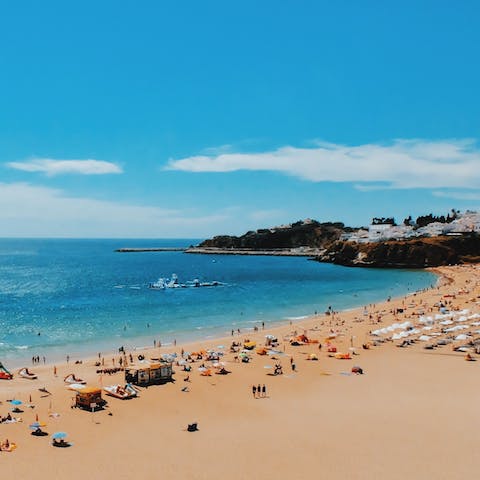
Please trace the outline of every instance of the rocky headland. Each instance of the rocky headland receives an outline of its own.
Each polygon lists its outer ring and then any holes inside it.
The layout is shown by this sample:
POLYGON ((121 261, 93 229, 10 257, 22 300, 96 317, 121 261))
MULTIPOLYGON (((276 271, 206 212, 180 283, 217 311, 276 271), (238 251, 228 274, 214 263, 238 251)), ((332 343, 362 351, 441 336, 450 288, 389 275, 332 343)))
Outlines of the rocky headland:
POLYGON ((344 240, 345 235, 356 230, 339 222, 320 223, 314 220, 305 220, 286 226, 250 231, 241 236, 217 236, 203 242, 196 247, 188 249, 187 253, 205 253, 255 255, 290 255, 307 256, 317 261, 349 266, 388 268, 421 268, 480 262, 480 235, 474 232, 426 237, 420 237, 372 242, 357 242, 344 240))

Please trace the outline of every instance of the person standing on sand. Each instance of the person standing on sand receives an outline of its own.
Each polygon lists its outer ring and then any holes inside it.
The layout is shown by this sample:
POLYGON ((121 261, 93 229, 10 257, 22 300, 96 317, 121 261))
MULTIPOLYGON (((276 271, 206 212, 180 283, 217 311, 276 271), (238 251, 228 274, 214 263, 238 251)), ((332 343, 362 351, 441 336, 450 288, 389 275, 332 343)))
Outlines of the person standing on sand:
POLYGON ((261 386, 262 385, 258 384, 257 389, 257 395, 259 399, 261 396, 261 386))
POLYGON ((57 368, 58 367, 54 366, 53 371, 55 378, 57 375, 57 368))
POLYGON ((252 387, 252 393, 254 398, 256 398, 256 390, 257 392, 256 387, 254 384, 252 387))
POLYGON ((266 396, 266 388, 265 384, 263 384, 262 389, 262 397, 265 398, 266 396))

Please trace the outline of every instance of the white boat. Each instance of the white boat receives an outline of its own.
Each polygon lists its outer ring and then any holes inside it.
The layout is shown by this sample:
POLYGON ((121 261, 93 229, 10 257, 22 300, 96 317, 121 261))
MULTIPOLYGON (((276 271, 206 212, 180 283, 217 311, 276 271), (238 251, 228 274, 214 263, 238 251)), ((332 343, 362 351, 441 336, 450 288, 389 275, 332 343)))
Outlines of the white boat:
POLYGON ((168 278, 160 277, 156 282, 149 284, 149 288, 153 289, 157 289, 176 288, 184 287, 187 285, 183 285, 178 282, 178 278, 176 274, 172 274, 172 275, 171 279, 166 279, 168 278))
POLYGON ((166 287, 166 282, 164 278, 160 278, 155 282, 151 283, 149 286, 150 289, 165 289, 166 287))
POLYGON ((72 373, 64 377, 64 382, 70 384, 86 384, 86 381, 76 377, 75 374, 72 373))
POLYGON ((177 274, 172 274, 172 278, 168 279, 161 277, 155 282, 150 284, 149 287, 151 289, 157 289, 161 290, 175 288, 187 288, 210 287, 219 286, 224 284, 218 281, 206 282, 201 282, 197 279, 195 279, 186 283, 179 283, 177 274))
POLYGON ((26 368, 21 368, 18 373, 22 378, 31 379, 31 380, 39 378, 37 376, 37 375, 29 371, 28 368, 24 367, 26 368))
POLYGON ((102 389, 109 395, 121 399, 127 399, 132 398, 137 396, 137 391, 131 384, 127 384, 124 386, 118 385, 114 385, 106 386, 102 389))

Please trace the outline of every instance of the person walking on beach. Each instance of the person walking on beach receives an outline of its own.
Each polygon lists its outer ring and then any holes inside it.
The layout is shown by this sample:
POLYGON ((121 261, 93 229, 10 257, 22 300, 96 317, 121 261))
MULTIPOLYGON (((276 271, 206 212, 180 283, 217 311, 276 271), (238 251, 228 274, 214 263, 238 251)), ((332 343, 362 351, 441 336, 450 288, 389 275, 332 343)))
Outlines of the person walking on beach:
POLYGON ((257 395, 259 399, 261 396, 261 386, 262 385, 258 384, 257 389, 257 395))
POLYGON ((265 398, 266 396, 266 388, 265 384, 263 384, 262 389, 262 397, 265 398))
POLYGON ((253 385, 252 388, 252 393, 254 398, 256 398, 256 394, 257 390, 255 385, 253 385))

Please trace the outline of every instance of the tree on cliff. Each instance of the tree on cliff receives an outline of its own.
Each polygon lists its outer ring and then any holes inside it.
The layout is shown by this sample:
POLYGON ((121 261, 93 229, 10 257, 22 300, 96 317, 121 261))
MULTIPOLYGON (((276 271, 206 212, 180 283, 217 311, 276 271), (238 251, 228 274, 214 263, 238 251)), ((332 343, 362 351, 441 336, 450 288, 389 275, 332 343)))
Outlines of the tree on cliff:
POLYGON ((372 225, 377 225, 388 224, 394 226, 396 225, 394 217, 374 217, 372 220, 372 225))

